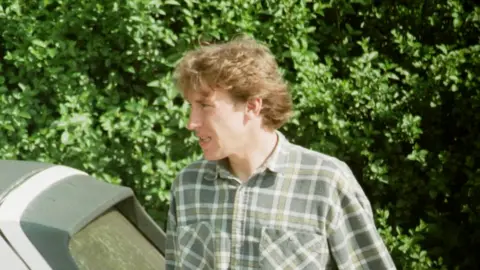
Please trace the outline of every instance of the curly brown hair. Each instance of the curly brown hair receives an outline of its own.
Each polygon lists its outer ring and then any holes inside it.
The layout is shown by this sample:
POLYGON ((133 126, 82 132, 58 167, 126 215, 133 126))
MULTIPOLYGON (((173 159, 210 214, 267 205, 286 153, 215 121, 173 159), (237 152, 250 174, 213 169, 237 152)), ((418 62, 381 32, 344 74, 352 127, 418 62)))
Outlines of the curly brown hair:
POLYGON ((292 102, 287 84, 280 72, 274 56, 268 47, 245 35, 224 43, 203 45, 194 50, 187 52, 177 65, 174 72, 174 80, 179 91, 184 95, 189 91, 199 91, 207 96, 217 89, 227 91, 235 102, 245 102, 253 98, 261 98, 263 103, 261 112, 263 126, 268 129, 277 129, 287 122, 292 113, 292 102))

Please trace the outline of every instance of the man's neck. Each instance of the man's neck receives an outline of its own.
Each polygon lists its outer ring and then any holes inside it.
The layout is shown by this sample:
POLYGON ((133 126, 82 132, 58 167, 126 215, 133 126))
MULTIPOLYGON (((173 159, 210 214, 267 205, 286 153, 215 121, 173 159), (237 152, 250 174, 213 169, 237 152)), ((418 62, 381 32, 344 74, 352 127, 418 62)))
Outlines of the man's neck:
POLYGON ((278 137, 275 131, 266 131, 262 130, 262 131, 248 139, 248 142, 239 154, 233 155, 228 158, 231 171, 236 176, 243 182, 247 181, 254 173, 258 168, 262 166, 272 153, 277 145, 278 137))

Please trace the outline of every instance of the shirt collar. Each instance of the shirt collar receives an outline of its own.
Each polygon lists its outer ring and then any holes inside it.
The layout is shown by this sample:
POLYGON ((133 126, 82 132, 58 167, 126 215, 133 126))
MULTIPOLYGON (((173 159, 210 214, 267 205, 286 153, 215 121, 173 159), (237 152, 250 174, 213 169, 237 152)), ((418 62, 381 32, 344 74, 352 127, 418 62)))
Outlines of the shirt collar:
MULTIPOLYGON (((263 166, 258 169, 258 171, 262 171, 266 169, 272 172, 277 173, 283 173, 288 166, 289 148, 290 143, 283 134, 279 131, 275 131, 278 139, 275 147, 272 153, 269 158, 265 161, 263 166)), ((219 177, 225 179, 234 179, 228 168, 228 163, 226 159, 215 161, 215 165, 212 172, 204 176, 209 180, 215 180, 219 177)))

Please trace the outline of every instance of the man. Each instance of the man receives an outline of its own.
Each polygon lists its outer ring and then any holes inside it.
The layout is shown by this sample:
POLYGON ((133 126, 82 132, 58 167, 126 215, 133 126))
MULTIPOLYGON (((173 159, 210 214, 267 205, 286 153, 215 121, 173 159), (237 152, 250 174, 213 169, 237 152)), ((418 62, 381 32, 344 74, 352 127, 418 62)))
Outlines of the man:
POLYGON ((175 75, 178 88, 191 107, 188 129, 196 133, 205 158, 186 167, 180 172, 171 189, 171 203, 168 219, 166 254, 166 269, 395 269, 394 263, 376 230, 370 204, 362 189, 346 164, 338 159, 290 143, 278 129, 288 120, 292 110, 291 99, 274 57, 269 49, 252 39, 240 38, 226 43, 202 47, 185 55, 176 68, 175 75))

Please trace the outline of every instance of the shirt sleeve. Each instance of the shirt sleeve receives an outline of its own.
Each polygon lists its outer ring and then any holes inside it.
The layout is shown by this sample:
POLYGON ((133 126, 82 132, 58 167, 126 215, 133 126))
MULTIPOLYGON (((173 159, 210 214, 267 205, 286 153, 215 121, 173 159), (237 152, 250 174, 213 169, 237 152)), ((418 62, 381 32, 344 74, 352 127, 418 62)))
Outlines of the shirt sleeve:
POLYGON ((166 269, 169 270, 177 269, 178 267, 176 258, 178 258, 177 254, 178 250, 177 245, 177 233, 176 210, 176 203, 175 198, 172 191, 171 193, 170 198, 170 205, 168 213, 167 225, 166 238, 165 259, 166 263, 166 269))
POLYGON ((328 238, 329 243, 332 255, 339 269, 396 269, 395 265, 390 254, 376 228, 370 204, 363 191, 354 177, 347 177, 349 180, 332 192, 333 200, 332 212, 334 213, 334 218, 328 238))

